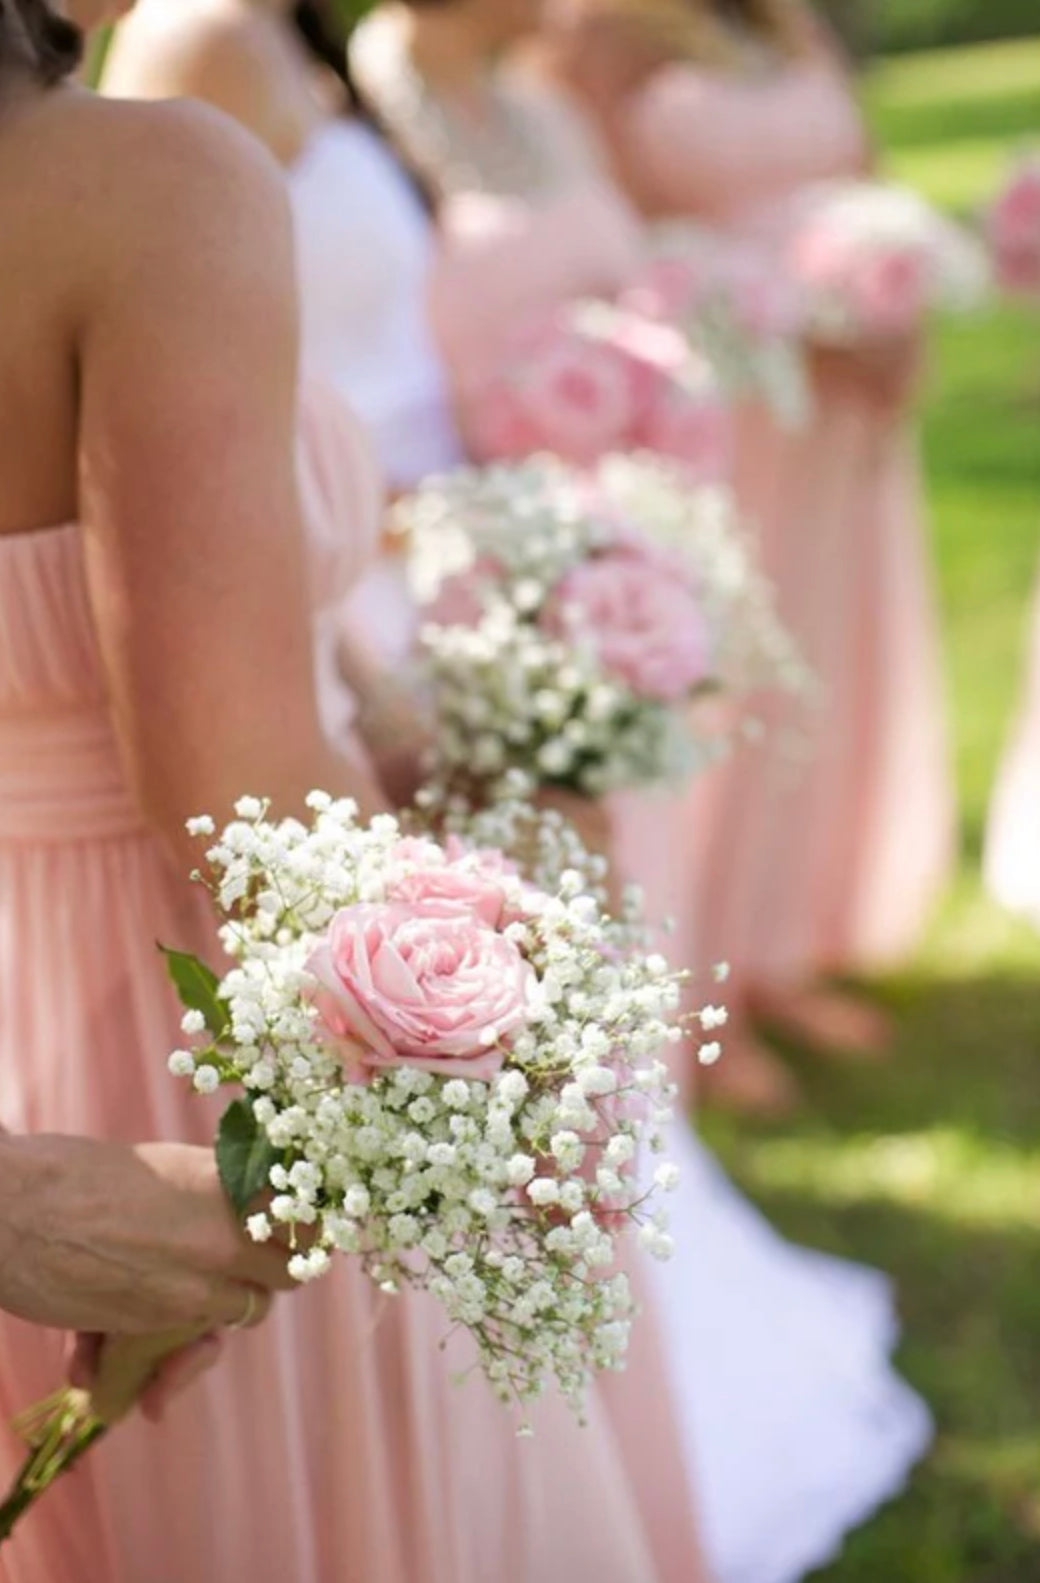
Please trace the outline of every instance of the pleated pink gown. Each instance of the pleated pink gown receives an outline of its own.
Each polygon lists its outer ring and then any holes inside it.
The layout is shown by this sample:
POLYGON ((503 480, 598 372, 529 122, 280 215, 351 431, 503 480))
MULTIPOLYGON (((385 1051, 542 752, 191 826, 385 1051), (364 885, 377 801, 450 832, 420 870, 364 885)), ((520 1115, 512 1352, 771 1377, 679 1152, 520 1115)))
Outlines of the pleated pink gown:
MULTIPOLYGON (((0 1557, 1 1583, 488 1583, 685 1583, 696 1574, 684 1500, 653 1504, 678 1461, 661 1392, 653 1390, 653 1333, 644 1331, 640 1379, 662 1412, 626 1456, 600 1395, 592 1397, 589 1429, 579 1429, 559 1402, 545 1402, 534 1441, 517 1440, 507 1415, 479 1385, 452 1386, 437 1313, 418 1299, 382 1300, 346 1261, 331 1279, 279 1303, 271 1321, 255 1333, 230 1336, 220 1365, 173 1406, 161 1427, 128 1421, 42 1502, 0 1557), (637 1460, 649 1443, 660 1456, 659 1479, 637 1460)), ((165 1054, 178 1042, 179 1012, 164 982, 156 940, 212 954, 212 930, 203 899, 172 869, 132 799, 117 755, 85 580, 81 531, 72 526, 0 539, 0 1121, 14 1131, 56 1131, 125 1139, 212 1139, 214 1112, 165 1072, 165 1054)), ((63 1337, 0 1318, 0 1421, 49 1392, 63 1379, 63 1337)), ((306 421, 318 449, 305 477, 305 495, 331 504, 320 480, 340 442, 348 471, 335 473, 336 507, 364 496, 349 485, 358 455, 353 435, 322 427, 313 409, 306 421)), ((0 1478, 6 1485, 22 1459, 13 1434, 2 1433, 0 1478)))
MULTIPOLYGON (((897 959, 913 944, 948 871, 954 817, 936 617, 921 515, 917 456, 908 413, 885 415, 864 393, 820 379, 815 390, 815 418, 802 433, 785 432, 763 411, 748 407, 738 419, 737 495, 761 531, 763 553, 782 613, 823 685, 822 704, 802 723, 774 700, 762 701, 768 740, 705 777, 694 811, 695 881, 705 950, 728 959, 741 980, 794 984, 821 971, 863 968, 897 959)), ((665 69, 605 125, 620 173, 645 212, 656 217, 688 215, 723 226, 753 222, 808 181, 854 175, 864 164, 862 127, 842 76, 820 65, 781 67, 749 80, 717 76, 686 66, 665 69)))

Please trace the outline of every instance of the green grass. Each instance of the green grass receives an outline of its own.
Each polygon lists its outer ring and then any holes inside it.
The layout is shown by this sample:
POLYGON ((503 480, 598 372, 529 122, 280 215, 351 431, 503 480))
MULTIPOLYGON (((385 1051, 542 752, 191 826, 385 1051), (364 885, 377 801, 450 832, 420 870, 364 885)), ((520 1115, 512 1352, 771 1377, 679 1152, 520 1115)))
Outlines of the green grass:
MULTIPOLYGON (((873 989, 897 1019, 897 1047, 890 1063, 840 1066, 788 1049, 808 1096, 803 1114, 779 1128, 709 1121, 709 1134, 735 1176, 790 1235, 889 1268, 900 1286, 907 1328, 900 1364, 933 1405, 940 1428, 936 1449, 906 1494, 850 1540, 842 1560, 821 1575, 818 1583, 1040 1583, 1040 938, 1001 915, 981 894, 978 861, 990 786, 1015 703, 1040 544, 1040 314, 1003 308, 980 320, 944 326, 935 352, 924 432, 964 834, 961 869, 921 951, 905 971, 873 989)), ((867 86, 869 105, 893 170, 964 213, 978 207, 1030 120, 1040 135, 1040 44, 1027 41, 882 63, 867 86)))

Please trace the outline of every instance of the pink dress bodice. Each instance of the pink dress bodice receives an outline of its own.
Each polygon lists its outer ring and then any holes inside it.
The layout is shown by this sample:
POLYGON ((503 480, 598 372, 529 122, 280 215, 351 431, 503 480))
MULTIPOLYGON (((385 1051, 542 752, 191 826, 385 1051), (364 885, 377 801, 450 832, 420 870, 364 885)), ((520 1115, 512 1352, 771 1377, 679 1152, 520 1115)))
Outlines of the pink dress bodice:
POLYGON ((867 156, 864 128, 847 82, 836 67, 813 63, 777 67, 766 74, 750 77, 720 74, 683 64, 663 68, 624 107, 607 128, 626 186, 646 213, 653 215, 691 214, 725 223, 739 220, 806 183, 861 173, 867 156))
MULTIPOLYGON (((26 1518, 0 1564, 2 1583, 182 1583, 250 1579, 252 1583, 417 1583, 539 1583, 555 1574, 620 1583, 686 1583, 697 1574, 681 1488, 658 1507, 663 1478, 681 1462, 662 1384, 650 1383, 655 1421, 648 1431, 664 1463, 660 1475, 614 1434, 608 1388, 590 1402, 590 1429, 580 1429, 558 1396, 541 1405, 537 1440, 528 1448, 500 1403, 476 1383, 456 1392, 451 1380, 470 1360, 442 1356, 444 1318, 423 1299, 382 1299, 355 1264, 344 1261, 330 1278, 280 1303, 264 1327, 229 1339, 220 1365, 172 1405, 159 1432, 136 1417, 126 1422, 26 1518)), ((176 871, 136 806, 111 722, 86 573, 89 542, 78 525, 0 538, 0 1124, 10 1130, 141 1140, 162 1137, 211 1144, 215 1109, 166 1071, 166 1055, 181 1039, 179 1013, 156 950, 156 940, 216 959, 208 898, 176 871)), ((343 411, 307 394, 301 419, 300 481, 316 556, 314 579, 330 612, 363 564, 376 518, 370 472, 343 411)), ((64 1337, 0 1313, 0 1423, 55 1389, 64 1378, 64 1337)), ((0 1435, 0 1487, 7 1487, 25 1453, 14 1434, 0 1435)), ((640 1382, 660 1371, 654 1330, 642 1328, 640 1382)))
POLYGON ((611 298, 632 281, 644 259, 644 239, 638 221, 620 195, 604 181, 592 180, 546 201, 473 195, 448 206, 442 224, 441 242, 431 281, 431 311, 441 347, 457 388, 478 385, 494 370, 519 326, 580 298, 611 298))
MULTIPOLYGON (((88 593, 82 532, 75 524, 0 538, 0 838, 35 840, 101 839, 145 829, 127 781, 107 703, 105 682, 88 593)), ((330 649, 346 597, 374 554, 382 505, 379 477, 361 429, 331 392, 313 381, 301 391, 298 472, 310 556, 319 686, 325 713, 334 718, 345 705, 335 695, 330 649)))
POLYGON ((109 714, 86 587, 81 534, 71 526, 0 538, 0 839, 102 839, 142 827, 126 783, 109 714))

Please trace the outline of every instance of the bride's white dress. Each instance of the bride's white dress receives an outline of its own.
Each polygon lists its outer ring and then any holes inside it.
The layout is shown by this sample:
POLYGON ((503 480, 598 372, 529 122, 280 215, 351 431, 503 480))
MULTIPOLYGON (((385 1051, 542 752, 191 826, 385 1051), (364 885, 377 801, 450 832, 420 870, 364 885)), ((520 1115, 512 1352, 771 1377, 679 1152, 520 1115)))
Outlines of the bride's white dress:
MULTIPOLYGON (((792 1583, 829 1558, 849 1531, 899 1488, 931 1437, 928 1411, 891 1369, 889 1355, 897 1330, 890 1287, 880 1274, 786 1244, 735 1190, 686 1124, 677 1123, 671 1151, 684 1173, 672 1206, 677 1257, 653 1276, 704 1537, 719 1583, 792 1583)), ((367 423, 391 485, 401 488, 463 459, 424 309, 434 235, 417 196, 380 140, 362 125, 344 120, 323 127, 290 175, 298 234, 306 364, 334 384, 367 423)), ((409 614, 398 569, 388 561, 360 590, 357 612, 381 648, 398 655, 410 629, 409 614)))

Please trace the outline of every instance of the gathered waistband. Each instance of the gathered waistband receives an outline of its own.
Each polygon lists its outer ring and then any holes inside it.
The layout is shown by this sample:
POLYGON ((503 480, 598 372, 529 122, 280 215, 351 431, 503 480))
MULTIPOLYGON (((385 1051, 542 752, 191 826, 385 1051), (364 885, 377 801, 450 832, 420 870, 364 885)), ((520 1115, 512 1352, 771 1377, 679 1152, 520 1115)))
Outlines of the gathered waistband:
POLYGON ((141 831, 145 824, 127 784, 110 719, 103 709, 55 715, 0 718, 0 841, 62 842, 104 838, 141 831))

